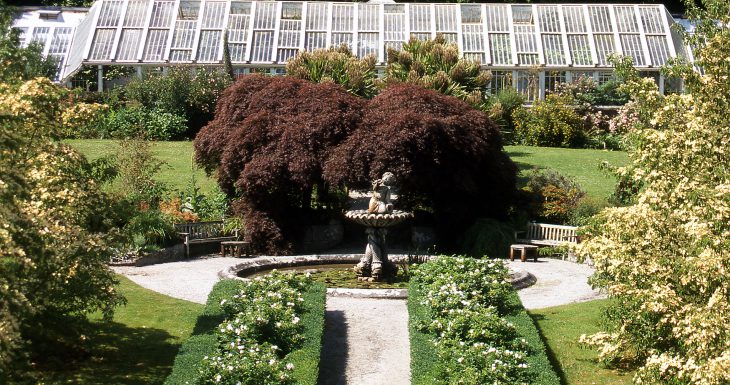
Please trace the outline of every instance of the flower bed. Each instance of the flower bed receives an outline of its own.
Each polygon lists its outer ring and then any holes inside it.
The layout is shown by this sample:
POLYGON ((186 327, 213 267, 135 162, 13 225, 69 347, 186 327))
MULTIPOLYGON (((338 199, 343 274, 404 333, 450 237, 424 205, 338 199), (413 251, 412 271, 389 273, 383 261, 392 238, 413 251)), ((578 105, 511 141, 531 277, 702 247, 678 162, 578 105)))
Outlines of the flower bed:
POLYGON ((274 273, 245 282, 224 280, 219 283, 210 294, 206 310, 200 318, 196 329, 202 332, 190 338, 183 346, 167 383, 173 384, 312 384, 316 384, 324 321, 324 286, 313 282, 304 275, 274 273))
POLYGON ((412 352, 412 384, 525 384, 530 383, 559 384, 559 379, 551 369, 544 352, 544 347, 528 316, 524 312, 508 280, 508 271, 501 262, 457 257, 441 257, 414 269, 409 292, 409 306, 412 352))

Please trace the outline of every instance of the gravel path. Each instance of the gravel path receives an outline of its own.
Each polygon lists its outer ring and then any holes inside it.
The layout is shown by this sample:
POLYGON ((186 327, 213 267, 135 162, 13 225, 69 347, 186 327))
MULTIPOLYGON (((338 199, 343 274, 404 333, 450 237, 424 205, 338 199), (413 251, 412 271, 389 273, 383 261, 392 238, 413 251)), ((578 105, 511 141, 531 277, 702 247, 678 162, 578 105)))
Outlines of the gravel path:
POLYGON ((408 315, 405 300, 360 298, 328 296, 326 304, 325 332, 320 372, 318 385, 410 385, 410 348, 408 326, 408 315))
POLYGON ((603 294, 591 288, 587 281, 588 277, 594 272, 593 268, 587 265, 564 261, 557 259, 541 258, 536 262, 507 261, 508 265, 528 272, 535 276, 537 280, 535 284, 529 287, 519 290, 518 294, 523 304, 526 309, 536 309, 605 298, 603 294))

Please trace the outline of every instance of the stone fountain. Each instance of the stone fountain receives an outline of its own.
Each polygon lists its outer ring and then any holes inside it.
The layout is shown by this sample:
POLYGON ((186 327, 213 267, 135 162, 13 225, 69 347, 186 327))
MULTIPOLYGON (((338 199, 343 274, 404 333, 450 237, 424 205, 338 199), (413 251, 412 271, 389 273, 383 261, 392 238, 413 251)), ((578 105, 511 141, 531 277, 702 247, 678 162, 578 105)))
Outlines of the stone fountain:
POLYGON ((350 210, 345 213, 346 218, 366 227, 367 243, 364 255, 354 269, 358 279, 369 281, 379 281, 388 279, 395 276, 397 272, 397 266, 389 260, 386 245, 387 228, 400 223, 409 218, 413 217, 412 213, 393 209, 393 205, 391 201, 391 190, 395 182, 395 176, 389 172, 385 172, 381 178, 374 181, 372 185, 372 195, 367 210, 350 210))

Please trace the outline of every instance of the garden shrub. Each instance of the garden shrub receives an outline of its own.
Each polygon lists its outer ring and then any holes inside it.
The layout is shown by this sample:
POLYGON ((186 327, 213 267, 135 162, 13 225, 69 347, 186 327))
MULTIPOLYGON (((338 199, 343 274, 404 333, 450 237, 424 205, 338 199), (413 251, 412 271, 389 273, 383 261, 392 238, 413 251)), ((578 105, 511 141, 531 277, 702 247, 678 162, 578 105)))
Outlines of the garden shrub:
POLYGON ((482 69, 480 63, 460 57, 457 45, 446 41, 442 34, 438 34, 435 39, 424 41, 412 38, 399 50, 388 48, 387 53, 388 62, 385 72, 385 84, 391 84, 406 83, 416 85, 436 91, 442 94, 456 97, 476 107, 482 107, 485 102, 486 95, 483 91, 491 78, 491 73, 482 69))
POLYGON ((510 143, 514 140, 514 132, 515 128, 513 114, 517 109, 522 107, 525 102, 525 96, 513 88, 507 88, 499 91, 495 95, 488 99, 485 109, 491 119, 499 126, 506 141, 510 143))
POLYGON ((573 215, 585 193, 574 179, 565 176, 551 169, 545 170, 533 169, 528 177, 528 181, 523 190, 527 194, 526 209, 532 219, 545 221, 558 224, 567 224, 569 220, 573 215))
POLYGON ((371 98, 379 92, 376 84, 375 65, 376 58, 372 55, 359 60, 346 44, 342 46, 316 50, 309 52, 301 52, 287 63, 286 70, 288 75, 317 83, 333 82, 342 86, 350 93, 357 96, 371 98))
POLYGON ((61 115, 62 125, 62 137, 67 138, 96 138, 100 137, 99 132, 100 126, 109 108, 106 104, 77 102, 71 105, 63 111, 61 115))
POLYGON ((116 161, 120 186, 120 191, 126 199, 141 208, 156 208, 169 190, 165 184, 155 180, 155 176, 165 163, 157 159, 152 152, 152 144, 147 141, 136 139, 119 141, 119 148, 116 155, 116 161))
POLYGON ((420 297, 420 305, 425 306, 428 317, 411 319, 422 321, 415 327, 433 337, 436 362, 429 371, 434 375, 432 384, 485 384, 489 383, 520 384, 528 382, 530 378, 526 358, 530 349, 512 324, 505 319, 504 315, 514 310, 514 304, 508 301, 512 289, 506 268, 501 262, 490 260, 477 260, 469 258, 441 256, 435 260, 422 265, 412 271, 411 286, 420 297))
POLYGON ((244 218, 246 235, 257 252, 270 254, 287 253, 292 249, 285 239, 292 239, 316 207, 327 206, 333 214, 342 208, 336 205, 342 200, 329 196, 342 193, 329 188, 322 176, 322 168, 333 147, 344 139, 359 123, 365 101, 354 97, 335 84, 315 84, 290 77, 268 77, 260 75, 250 75, 243 77, 225 92, 217 108, 216 118, 200 132, 194 143, 196 159, 209 172, 217 169, 218 181, 223 191, 239 199, 232 207, 235 214, 244 218), (312 198, 315 191, 320 202, 313 204, 312 198))
POLYGON ((332 151, 324 167, 324 178, 334 185, 345 185, 349 187, 365 187, 387 170, 396 174, 399 193, 398 208, 406 210, 425 208, 433 212, 434 222, 441 247, 445 250, 454 250, 461 235, 479 217, 504 218, 515 194, 516 166, 503 151, 501 137, 497 128, 484 113, 455 98, 409 84, 397 84, 387 88, 368 103, 358 128, 332 151))
POLYGON ((463 251, 468 255, 479 258, 486 256, 494 258, 500 258, 508 255, 510 245, 515 242, 514 233, 514 229, 508 224, 493 219, 483 218, 476 221, 465 233, 463 237, 462 246, 463 251))
POLYGON ((584 122, 571 105, 571 100, 553 94, 546 96, 545 100, 536 100, 531 108, 520 108, 514 111, 513 116, 515 128, 515 138, 520 144, 535 146, 558 147, 580 147, 586 141, 583 129, 584 122))
POLYGON ((207 305, 196 326, 196 333, 183 346, 166 384, 186 383, 197 384, 289 384, 316 385, 324 324, 324 311, 325 289, 322 284, 315 284, 302 275, 273 273, 244 282, 231 280, 225 280, 218 283, 209 296, 207 305))
POLYGON ((99 124, 97 133, 89 138, 106 138, 125 139, 142 137, 148 140, 162 140, 181 139, 188 129, 186 119, 175 113, 166 112, 160 109, 149 109, 138 106, 129 106, 109 111, 103 120, 99 124))
POLYGON ((53 358, 57 351, 64 357, 79 356, 83 350, 83 329, 87 312, 100 311, 106 319, 111 318, 114 308, 125 301, 113 288, 117 282, 113 273, 106 265, 116 241, 111 222, 111 200, 89 176, 92 168, 83 156, 55 140, 59 137, 62 108, 60 100, 64 91, 47 79, 39 78, 16 85, 0 84, 0 202, 0 222, 4 224, 0 232, 0 357, 0 377, 12 383, 36 382, 22 377, 32 361, 38 369, 53 358))
POLYGON ((730 53, 730 30, 726 27, 730 21, 725 2, 709 0, 702 2, 702 10, 693 4, 688 4, 692 16, 703 16, 689 42, 693 45, 697 65, 704 70, 700 74, 688 65, 669 67, 669 75, 681 75, 687 88, 687 94, 662 96, 652 80, 632 78, 624 85, 643 114, 649 116, 649 126, 637 132, 637 147, 630 152, 633 176, 643 186, 632 206, 606 209, 599 216, 600 221, 586 229, 588 240, 580 245, 579 252, 590 254, 597 269, 591 282, 607 291, 614 300, 608 312, 609 328, 583 340, 598 349, 604 362, 634 362, 640 367, 633 382, 642 384, 717 385, 730 383, 730 328, 730 283, 727 272, 730 261, 730 155, 727 149, 730 136, 730 120, 727 113, 730 106, 730 65, 726 59, 730 53))
POLYGON ((176 116, 184 117, 187 122, 188 130, 184 131, 184 136, 193 137, 208 122, 212 119, 217 101, 223 90, 231 84, 231 80, 227 74, 217 70, 193 69, 186 67, 169 68, 167 74, 159 74, 149 75, 142 79, 134 79, 124 87, 125 98, 129 101, 138 103, 150 110, 158 110, 176 116))

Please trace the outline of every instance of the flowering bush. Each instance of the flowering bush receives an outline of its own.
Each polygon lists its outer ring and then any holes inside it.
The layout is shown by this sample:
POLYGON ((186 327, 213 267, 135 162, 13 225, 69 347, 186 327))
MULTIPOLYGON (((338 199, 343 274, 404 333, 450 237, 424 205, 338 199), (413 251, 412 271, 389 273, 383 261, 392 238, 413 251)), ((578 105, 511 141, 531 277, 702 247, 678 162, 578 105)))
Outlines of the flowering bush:
POLYGON ((82 155, 55 140, 60 130, 60 98, 63 91, 46 79, 40 78, 23 83, 17 87, 0 84, 0 203, 0 331, 0 377, 14 383, 27 382, 14 379, 12 371, 22 371, 23 363, 34 362, 58 352, 66 357, 74 355, 72 349, 80 349, 83 339, 79 329, 88 312, 100 311, 108 318, 112 315, 114 307, 124 301, 114 288, 116 281, 113 273, 105 264, 112 252, 109 246, 114 244, 114 232, 110 230, 110 200, 90 177, 91 166, 82 155))
POLYGON ((730 31, 727 27, 730 19, 722 2, 712 0, 703 3, 710 14, 704 23, 698 23, 697 36, 703 43, 695 47, 696 64, 705 71, 701 75, 688 66, 674 66, 669 72, 683 76, 689 92, 684 95, 661 96, 653 82, 633 78, 626 85, 640 109, 639 113, 648 117, 648 126, 637 132, 637 147, 631 153, 633 178, 642 184, 643 188, 632 206, 605 210, 600 214, 601 222, 588 227, 589 240, 581 245, 580 252, 592 255, 597 270, 592 280, 616 299, 608 315, 613 327, 603 333, 584 337, 583 341, 598 348, 603 359, 610 362, 630 360, 640 365, 635 384, 687 384, 717 385, 730 383, 730 273, 730 168, 730 117, 730 31))
POLYGON ((258 277, 243 283, 238 293, 232 297, 221 301, 221 307, 227 319, 219 325, 217 332, 219 343, 216 353, 209 357, 204 358, 200 372, 199 384, 290 384, 294 383, 290 375, 293 365, 284 361, 287 355, 301 344, 303 328, 301 317, 304 310, 302 293, 313 282, 309 277, 295 274, 282 274, 275 271, 265 276, 258 277))
POLYGON ((61 115, 62 127, 62 135, 66 138, 94 138, 98 137, 98 126, 103 119, 104 115, 109 108, 107 105, 98 103, 89 103, 79 102, 71 105, 64 110, 61 115))
POLYGON ((423 321, 417 327, 433 336, 439 363, 437 370, 437 384, 527 384, 529 380, 527 361, 528 345, 519 336, 514 326, 502 317, 509 311, 508 297, 513 289, 507 279, 507 270, 501 262, 460 257, 441 257, 414 269, 411 288, 423 296, 422 305, 428 309, 431 321, 423 321))

